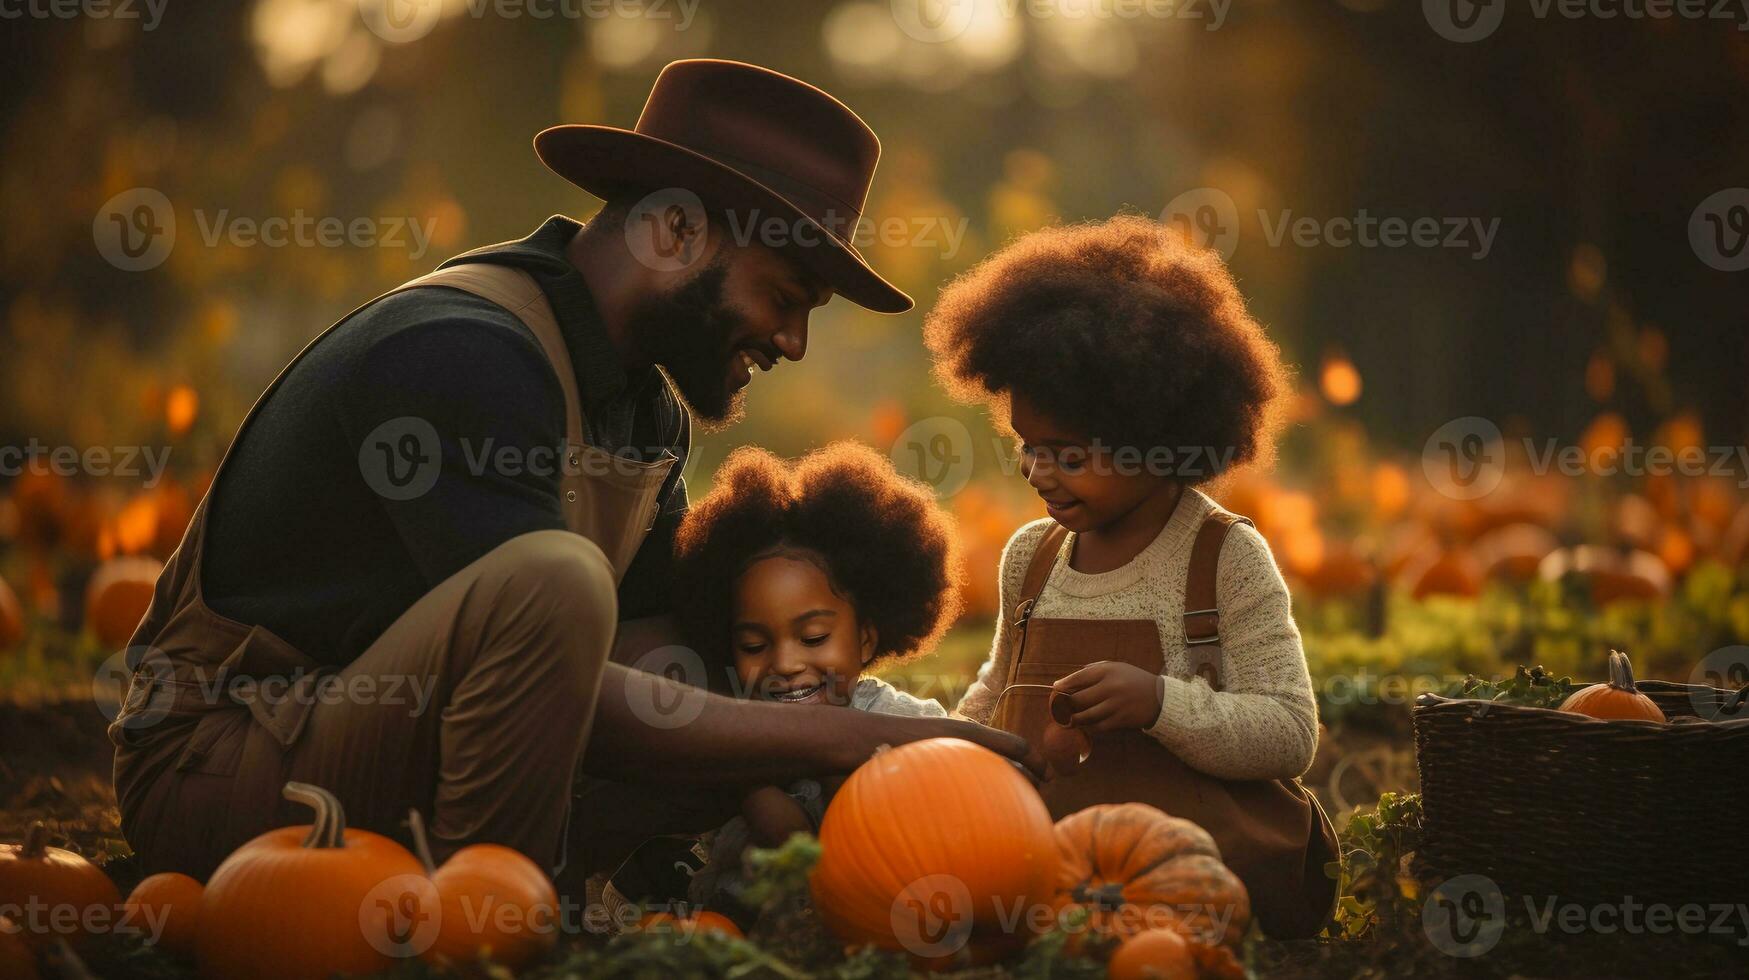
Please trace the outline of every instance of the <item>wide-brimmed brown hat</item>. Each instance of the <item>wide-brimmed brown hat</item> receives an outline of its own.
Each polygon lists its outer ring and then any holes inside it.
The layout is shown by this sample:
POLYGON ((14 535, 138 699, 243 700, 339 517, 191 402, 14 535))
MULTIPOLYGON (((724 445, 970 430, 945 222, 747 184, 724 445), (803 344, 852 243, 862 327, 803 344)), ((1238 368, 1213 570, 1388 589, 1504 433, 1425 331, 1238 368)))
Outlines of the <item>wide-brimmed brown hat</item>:
POLYGON ((543 130, 533 141, 539 157, 552 171, 597 196, 677 188, 692 192, 713 209, 726 210, 749 228, 778 217, 787 231, 775 244, 851 301, 874 311, 893 313, 911 309, 913 300, 874 271, 853 244, 881 147, 876 135, 854 112, 826 92, 794 78, 750 64, 714 59, 695 59, 672 62, 659 74, 634 130, 595 125, 564 125, 543 130))

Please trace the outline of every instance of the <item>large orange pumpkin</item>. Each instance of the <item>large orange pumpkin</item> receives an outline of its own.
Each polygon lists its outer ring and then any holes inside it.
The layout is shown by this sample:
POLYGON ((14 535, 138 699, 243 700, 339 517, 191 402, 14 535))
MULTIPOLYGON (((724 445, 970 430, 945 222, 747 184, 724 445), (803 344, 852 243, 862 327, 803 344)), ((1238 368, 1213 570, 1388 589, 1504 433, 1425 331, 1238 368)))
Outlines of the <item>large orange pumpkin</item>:
POLYGON ((371 832, 347 828, 340 802, 326 790, 293 781, 285 785, 284 796, 315 809, 312 825, 281 828, 260 835, 233 852, 210 877, 200 908, 201 930, 195 946, 200 976, 210 978, 252 977, 261 980, 318 980, 334 973, 365 975, 386 971, 424 942, 429 942, 431 921, 423 899, 430 887, 419 861, 396 841, 371 832))
POLYGON ((147 938, 175 956, 193 958, 199 927, 199 917, 203 888, 197 880, 185 874, 166 872, 149 876, 140 882, 129 895, 124 904, 123 924, 130 929, 140 930, 147 938))
POLYGON ((57 936, 76 940, 92 932, 106 931, 113 926, 121 898, 117 887, 102 870, 75 852, 46 845, 47 831, 39 821, 29 830, 23 844, 0 845, 0 901, 9 906, 28 907, 27 911, 12 913, 31 943, 41 944, 57 936))
POLYGON ((1049 924, 1031 912, 1048 910, 1059 859, 1048 810, 1031 783, 1014 764, 985 748, 957 738, 933 738, 883 750, 849 776, 828 807, 819 832, 822 855, 811 875, 812 894, 824 924, 847 945, 871 944, 908 953, 914 961, 933 969, 990 962, 1022 946, 1035 929, 1049 924))
POLYGON ((14 980, 38 980, 39 976, 33 951, 21 935, 21 928, 6 918, 0 916, 0 976, 14 980))
POLYGON ((1590 685, 1571 694, 1561 705, 1561 710, 1603 719, 1643 720, 1665 722, 1667 716, 1650 698, 1638 692, 1635 686, 1630 662, 1626 655, 1618 651, 1611 651, 1609 658, 1609 681, 1590 685))
POLYGON ((1171 816, 1145 803, 1099 804, 1063 818, 1055 828, 1061 859, 1055 904, 1060 921, 1074 908, 1087 910, 1086 930, 1092 935, 1128 938, 1148 928, 1168 926, 1209 944, 1235 944, 1243 935, 1250 920, 1249 896, 1240 880, 1223 864, 1213 838, 1193 822, 1171 816))
POLYGON ((86 595, 86 623, 106 649, 120 649, 127 644, 149 607, 163 564, 155 559, 143 557, 114 558, 104 563, 91 578, 86 595))
POLYGON ((432 944, 419 955, 429 963, 462 965, 475 963, 483 958, 513 970, 522 970, 552 949, 558 939, 558 896, 547 874, 523 853, 502 845, 476 844, 461 848, 439 867, 432 859, 421 814, 413 810, 409 820, 417 854, 433 884, 438 910, 438 928, 432 944))
POLYGON ((0 654, 16 648, 22 640, 25 632, 25 627, 22 607, 15 593, 4 580, 0 578, 0 654))

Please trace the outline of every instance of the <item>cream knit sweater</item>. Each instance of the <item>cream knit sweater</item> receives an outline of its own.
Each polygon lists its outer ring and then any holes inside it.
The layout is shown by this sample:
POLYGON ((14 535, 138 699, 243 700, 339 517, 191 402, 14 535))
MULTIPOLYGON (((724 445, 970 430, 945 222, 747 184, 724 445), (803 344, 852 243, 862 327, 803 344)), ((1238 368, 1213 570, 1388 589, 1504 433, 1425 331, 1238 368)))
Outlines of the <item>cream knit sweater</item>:
MULTIPOLYGON (((1234 525, 1222 546, 1217 582, 1224 690, 1217 693, 1190 670, 1181 616, 1191 548, 1199 524, 1215 505, 1194 488, 1186 491, 1160 535, 1127 564, 1106 573, 1086 574, 1068 567, 1075 536, 1069 534, 1033 611, 1036 617, 1099 619, 1152 619, 1157 623, 1164 657, 1162 712, 1147 732, 1189 765, 1212 775, 1233 780, 1299 776, 1310 766, 1316 747, 1317 715, 1310 678, 1285 583, 1262 536, 1248 525, 1234 525)), ((991 655, 956 709, 957 715, 988 724, 1013 650, 1012 608, 1019 600, 1026 569, 1051 521, 1045 518, 1022 527, 1009 541, 1000 560, 1000 609, 991 655)))

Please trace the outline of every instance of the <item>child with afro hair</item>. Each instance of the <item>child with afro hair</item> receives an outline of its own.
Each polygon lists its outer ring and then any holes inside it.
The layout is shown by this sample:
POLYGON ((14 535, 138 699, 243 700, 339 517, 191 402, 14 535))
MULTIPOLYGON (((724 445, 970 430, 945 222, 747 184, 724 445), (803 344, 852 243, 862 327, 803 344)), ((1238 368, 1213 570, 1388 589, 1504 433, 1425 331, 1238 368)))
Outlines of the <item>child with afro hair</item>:
MULTIPOLYGON (((1123 214, 1109 220, 1051 228, 1021 237, 945 287, 924 331, 940 379, 957 398, 990 406, 997 422, 1017 439, 1021 468, 1050 515, 1018 529, 1005 548, 999 570, 1000 611, 991 654, 955 712, 971 720, 1004 727, 1000 703, 1011 679, 1018 624, 1047 620, 1152 622, 1145 655, 1113 650, 1073 651, 1020 671, 1019 677, 1051 686, 1057 703, 1092 740, 1089 764, 1097 764, 1107 740, 1145 738, 1202 773, 1229 781, 1296 777, 1310 766, 1317 742, 1316 704, 1288 591, 1264 539, 1247 523, 1232 524, 1217 555, 1218 645, 1223 651, 1217 683, 1199 675, 1187 632, 1184 603, 1193 540, 1217 506, 1199 489, 1235 466, 1269 459, 1291 385, 1279 351, 1252 316, 1221 258, 1151 219, 1123 214), (1059 545, 1037 597, 1019 595, 1041 541, 1060 524, 1059 545)), ((1145 792, 1146 772, 1135 772, 1132 792, 1145 792)))
MULTIPOLYGON (((690 509, 675 537, 676 589, 687 599, 680 612, 682 629, 706 661, 727 672, 735 694, 781 703, 826 704, 897 715, 947 717, 937 701, 916 698, 865 672, 902 662, 929 650, 960 612, 958 533, 928 487, 900 476, 884 456, 860 444, 840 441, 790 463, 758 448, 740 448, 716 471, 711 491, 690 509)), ((689 887, 689 899, 740 918, 746 911, 736 902, 742 850, 750 844, 775 847, 797 831, 816 832, 833 788, 808 779, 788 787, 760 786, 744 795, 741 815, 719 830, 706 845, 708 860, 689 887)))

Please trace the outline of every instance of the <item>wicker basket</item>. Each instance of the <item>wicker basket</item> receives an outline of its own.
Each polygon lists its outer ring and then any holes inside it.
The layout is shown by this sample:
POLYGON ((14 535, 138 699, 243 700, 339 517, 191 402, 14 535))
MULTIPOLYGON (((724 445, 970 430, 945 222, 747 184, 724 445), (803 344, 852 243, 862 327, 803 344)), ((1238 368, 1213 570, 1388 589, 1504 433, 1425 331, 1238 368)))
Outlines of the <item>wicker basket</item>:
POLYGON ((1743 706, 1745 693, 1659 681, 1642 681, 1637 687, 1663 710, 1671 722, 1603 721, 1560 711, 1427 694, 1418 697, 1412 713, 1425 825, 1417 868, 1436 878, 1472 873, 1489 876, 1505 895, 1603 903, 1625 899, 1675 904, 1749 901, 1749 876, 1740 871, 1749 825, 1749 709, 1743 706))

